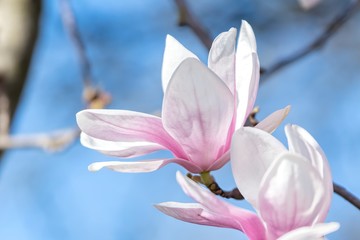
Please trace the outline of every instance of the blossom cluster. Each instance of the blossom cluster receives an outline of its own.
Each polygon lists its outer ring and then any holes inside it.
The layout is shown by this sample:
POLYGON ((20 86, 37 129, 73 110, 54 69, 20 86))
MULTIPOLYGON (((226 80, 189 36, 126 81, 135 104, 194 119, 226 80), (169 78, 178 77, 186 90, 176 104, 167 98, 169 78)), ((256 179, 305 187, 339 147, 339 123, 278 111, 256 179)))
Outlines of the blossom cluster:
POLYGON ((173 158, 134 162, 117 161, 97 162, 90 165, 88 170, 97 171, 104 167, 121 172, 149 172, 154 171, 170 163, 177 163, 191 173, 203 174, 220 168, 230 161, 234 178, 238 189, 244 197, 254 208, 255 212, 236 207, 222 200, 194 181, 178 172, 176 177, 183 191, 198 203, 189 203, 167 202, 156 205, 159 210, 168 215, 184 221, 204 225, 231 228, 241 230, 250 239, 279 239, 283 240, 298 239, 322 239, 324 235, 334 231, 339 227, 338 223, 324 223, 331 201, 333 189, 330 169, 325 155, 319 145, 307 131, 297 125, 286 125, 285 130, 288 141, 288 149, 271 134, 282 122, 290 110, 289 106, 274 112, 253 127, 245 127, 246 121, 253 110, 259 83, 259 62, 253 30, 247 22, 243 20, 237 42, 236 40, 237 30, 233 28, 220 34, 214 41, 209 53, 207 66, 201 62, 197 56, 187 49, 171 36, 167 36, 163 60, 162 77, 162 84, 164 95, 161 117, 127 110, 85 110, 77 113, 77 121, 81 131, 81 142, 85 146, 111 156, 126 158, 139 156, 160 150, 168 150, 173 154, 173 158))

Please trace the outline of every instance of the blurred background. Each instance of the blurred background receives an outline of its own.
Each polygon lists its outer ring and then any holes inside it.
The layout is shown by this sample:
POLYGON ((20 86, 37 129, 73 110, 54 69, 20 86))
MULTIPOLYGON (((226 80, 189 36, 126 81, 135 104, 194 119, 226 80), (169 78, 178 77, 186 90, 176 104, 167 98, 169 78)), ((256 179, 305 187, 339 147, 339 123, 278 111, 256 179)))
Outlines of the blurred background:
MULTIPOLYGON (((94 161, 116 160, 81 146, 77 137, 76 113, 90 105, 83 98, 84 88, 89 99, 100 99, 100 105, 108 103, 107 108, 126 109, 150 113, 159 112, 162 103, 161 68, 166 33, 172 35, 206 62, 208 49, 190 27, 178 25, 179 10, 175 0, 134 0, 130 1, 108 0, 73 0, 69 1, 84 48, 90 67, 80 61, 79 47, 71 36, 71 21, 64 25, 71 17, 59 0, 28 1, 24 0, 1 0, 0 5, 0 44, 5 42, 7 31, 14 32, 9 45, 3 44, 0 48, 0 71, 1 93, 9 89, 11 103, 6 106, 7 100, 1 100, 1 128, 0 195, 0 239, 32 240, 65 239, 111 240, 115 239, 132 240, 154 239, 158 240, 197 239, 215 240, 222 239, 246 239, 242 233, 234 230, 200 226, 182 222, 161 214, 151 205, 166 201, 191 202, 176 184, 175 171, 187 172, 178 165, 170 165, 154 173, 138 174, 123 174, 105 170, 95 173, 88 172, 87 166, 94 161), (89 82, 108 94, 92 94, 89 82), (13 17, 9 12, 16 7, 22 9, 13 17), (25 46, 10 54, 16 44, 25 46), (14 103, 19 93, 23 89, 17 107, 14 103), (13 68, 10 62, 11 58, 19 59, 13 68), (89 75, 84 86, 84 68, 89 75), (6 123, 11 116, 10 133, 6 123), (16 84, 8 83, 9 79, 16 79, 16 84), (60 137, 60 142, 51 143, 60 137)), ((336 17, 344 13, 349 18, 317 49, 311 50, 309 54, 275 72, 263 75, 256 104, 260 108, 259 121, 275 110, 291 104, 292 110, 284 122, 297 124, 307 129, 322 146, 330 162, 334 180, 360 197, 360 15, 357 1, 324 0, 314 7, 305 11, 296 0, 211 0, 186 1, 191 14, 212 38, 232 27, 239 28, 243 18, 252 25, 256 35, 261 66, 267 71, 281 59, 292 56, 319 37, 336 17)), ((360 238, 360 215, 358 210, 335 194, 327 220, 340 222, 341 229, 327 237, 332 240, 360 238)), ((214 174, 221 186, 226 189, 235 187, 229 165, 214 174)), ((286 143, 282 125, 274 134, 286 143)), ((171 156, 166 152, 157 152, 150 157, 157 158, 171 156)), ((245 201, 231 201, 235 205, 249 208, 245 201)))

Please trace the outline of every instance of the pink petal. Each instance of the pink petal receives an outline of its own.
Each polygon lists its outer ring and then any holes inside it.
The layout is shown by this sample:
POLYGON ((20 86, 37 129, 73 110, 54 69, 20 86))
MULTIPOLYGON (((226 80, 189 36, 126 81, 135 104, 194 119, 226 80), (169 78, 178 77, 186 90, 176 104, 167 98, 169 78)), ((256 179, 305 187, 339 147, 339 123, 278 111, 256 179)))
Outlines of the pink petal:
POLYGON ((262 180, 259 192, 259 199, 258 201, 260 214, 263 220, 267 223, 268 231, 277 237, 281 236, 285 233, 297 228, 313 225, 315 219, 323 203, 325 191, 323 182, 318 173, 302 156, 291 153, 284 153, 272 163, 262 180))
POLYGON ((181 62, 187 58, 196 58, 197 60, 197 56, 195 55, 187 49, 173 37, 167 34, 165 48, 163 59, 162 72, 162 85, 164 94, 167 88, 167 87, 172 75, 181 62))
POLYGON ((195 163, 204 171, 212 170, 208 167, 226 151, 223 146, 226 142, 227 134, 233 115, 233 98, 230 91, 218 76, 197 60, 192 58, 188 58, 181 63, 179 67, 174 73, 166 91, 163 104, 163 123, 166 130, 182 147, 189 158, 195 163))
POLYGON ((221 227, 229 228, 228 223, 231 223, 231 228, 242 230, 240 226, 236 225, 236 221, 220 221, 216 219, 222 216, 215 216, 207 211, 201 204, 195 203, 186 203, 170 202, 166 202, 155 205, 156 208, 165 214, 180 220, 187 222, 203 225, 221 227))
POLYGON ((281 153, 286 151, 285 147, 278 140, 268 133, 258 129, 249 127, 245 127, 236 131, 232 139, 231 152, 231 163, 233 175, 237 186, 244 197, 257 209, 257 201, 260 183, 265 173, 270 165, 277 157, 281 153))
POLYGON ((254 105, 257 93, 259 82, 260 72, 260 66, 258 58, 256 51, 256 42, 255 37, 253 31, 251 27, 247 22, 243 20, 241 26, 240 33, 237 46, 236 57, 236 84, 238 104, 237 109, 237 115, 236 130, 243 125, 247 117, 252 110, 254 105))
POLYGON ((276 111, 271 114, 264 119, 255 126, 256 128, 260 129, 269 133, 271 133, 276 130, 276 129, 282 122, 287 116, 290 110, 290 106, 288 106, 284 108, 276 111))
POLYGON ((212 171, 217 170, 224 166, 225 164, 229 162, 230 158, 230 150, 229 150, 226 152, 219 158, 208 168, 212 170, 212 171))
POLYGON ((196 201, 201 204, 205 211, 201 215, 211 221, 218 224, 218 227, 221 223, 224 227, 238 229, 242 231, 251 239, 263 239, 265 234, 263 225, 260 219, 253 213, 249 211, 244 209, 238 208, 223 201, 217 198, 215 195, 201 187, 196 183, 188 178, 183 176, 180 172, 177 172, 177 180, 179 184, 187 195, 192 198, 196 201))
POLYGON ((221 33, 213 42, 212 46, 210 50, 208 60, 208 64, 209 68, 215 72, 225 83, 234 95, 235 89, 235 54, 236 32, 237 32, 235 28, 231 28, 229 31, 221 33))
POLYGON ((99 151, 104 154, 112 156, 121 157, 134 157, 139 156, 160 150, 166 149, 166 148, 158 144, 146 142, 119 142, 107 141, 95 138, 92 137, 82 132, 80 136, 80 141, 82 145, 88 148, 99 151))
POLYGON ((199 169, 189 161, 181 159, 162 159, 158 160, 154 160, 134 162, 111 161, 105 162, 97 162, 93 163, 88 167, 89 171, 98 171, 105 167, 114 171, 126 173, 131 173, 150 172, 155 171, 170 163, 176 163, 182 166, 191 172, 199 172, 199 169))
POLYGON ((152 142, 163 146, 173 152, 175 156, 182 158, 186 158, 185 154, 179 145, 165 130, 162 125, 161 118, 151 115, 137 112, 122 110, 106 110, 102 109, 100 110, 84 110, 78 113, 77 114, 77 121, 80 128, 84 133, 94 138, 108 141, 121 142, 152 142))
POLYGON ((331 173, 328 161, 323 151, 320 146, 312 136, 304 129, 298 126, 294 125, 287 125, 285 128, 285 132, 288 140, 289 150, 293 152, 297 153, 305 157, 319 173, 325 183, 326 187, 326 197, 323 203, 323 208, 319 214, 319 218, 318 222, 322 222, 325 220, 328 210, 329 210, 333 192, 333 186, 331 173))
POLYGON ((317 224, 313 226, 299 228, 287 233, 279 238, 277 239, 280 240, 324 240, 323 236, 324 236, 335 231, 339 229, 340 225, 336 222, 332 222, 328 223, 323 223, 317 224))

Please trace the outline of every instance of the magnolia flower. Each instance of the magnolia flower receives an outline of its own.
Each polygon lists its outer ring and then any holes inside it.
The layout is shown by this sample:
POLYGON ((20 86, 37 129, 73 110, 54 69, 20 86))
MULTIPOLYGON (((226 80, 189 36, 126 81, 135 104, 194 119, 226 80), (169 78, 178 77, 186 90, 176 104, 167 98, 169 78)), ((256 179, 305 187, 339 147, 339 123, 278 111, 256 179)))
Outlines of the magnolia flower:
MULTIPOLYGON (((254 34, 249 24, 243 21, 235 53, 236 29, 232 28, 228 31, 220 34, 214 41, 209 54, 208 67, 201 63, 195 55, 188 50, 172 37, 167 36, 162 69, 162 85, 164 93, 162 112, 162 117, 132 111, 120 110, 85 110, 77 113, 77 122, 82 131, 81 141, 84 146, 97 150, 108 155, 120 157, 133 157, 165 149, 171 151, 175 158, 168 159, 159 159, 150 161, 132 162, 113 161, 109 162, 97 162, 89 166, 89 170, 96 171, 104 167, 123 172, 148 172, 156 170, 169 163, 178 163, 191 172, 196 173, 218 169, 229 161, 229 153, 231 138, 235 130, 243 126, 249 114, 253 109, 259 81, 259 63, 256 51, 256 44, 254 34)), ((258 124, 258 128, 271 132, 277 127, 288 113, 289 106, 275 112, 258 124)))
POLYGON ((166 214, 181 220, 198 224, 238 229, 243 232, 252 240, 271 240, 275 239, 288 240, 313 240, 322 239, 324 235, 339 229, 339 223, 323 223, 330 205, 332 194, 332 184, 331 175, 326 157, 318 144, 307 131, 297 126, 288 125, 285 129, 289 145, 289 151, 276 139, 266 132, 253 128, 242 128, 235 133, 233 139, 231 153, 232 168, 236 184, 240 191, 256 210, 258 214, 234 206, 217 198, 216 196, 188 178, 183 176, 178 171, 177 179, 184 192, 199 203, 186 203, 168 202, 155 205, 159 210, 166 214))

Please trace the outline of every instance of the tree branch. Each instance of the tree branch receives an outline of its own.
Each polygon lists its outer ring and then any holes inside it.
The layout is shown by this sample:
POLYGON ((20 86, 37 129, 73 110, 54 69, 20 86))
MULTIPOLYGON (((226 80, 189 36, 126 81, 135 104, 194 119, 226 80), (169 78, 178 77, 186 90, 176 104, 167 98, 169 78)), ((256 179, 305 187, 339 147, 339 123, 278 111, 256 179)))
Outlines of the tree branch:
POLYGON ((338 16, 333 19, 322 34, 307 46, 291 55, 277 62, 270 67, 266 69, 262 69, 261 73, 263 74, 263 79, 267 78, 272 74, 276 72, 290 64, 304 57, 310 53, 322 47, 347 21, 358 9, 360 5, 360 0, 353 0, 338 16))
POLYGON ((91 71, 92 73, 92 66, 88 57, 86 53, 86 49, 79 30, 77 24, 73 11, 70 5, 69 0, 60 0, 61 16, 65 27, 75 47, 77 54, 79 58, 82 75, 83 87, 83 98, 87 104, 87 108, 103 108, 110 103, 111 97, 109 94, 94 86, 91 71))
POLYGON ((333 184, 334 192, 335 193, 342 197, 342 198, 350 203, 358 209, 360 210, 360 199, 358 198, 353 194, 343 187, 338 184, 334 182, 333 184))
MULTIPOLYGON (((226 198, 232 198, 238 200, 243 200, 244 198, 240 191, 239 191, 237 187, 230 191, 224 191, 215 180, 213 176, 208 172, 204 172, 199 175, 193 175, 189 173, 187 175, 188 177, 196 182, 200 183, 207 187, 210 191, 216 195, 226 198)), ((334 182, 333 183, 334 193, 338 194, 340 196, 354 206, 359 209, 360 209, 360 199, 340 185, 334 182)))
POLYGON ((206 47, 208 49, 210 49, 212 44, 212 38, 211 36, 204 26, 200 24, 200 23, 193 15, 190 11, 185 0, 175 0, 175 2, 178 8, 179 14, 179 18, 178 22, 179 26, 187 26, 191 28, 201 41, 206 47))

